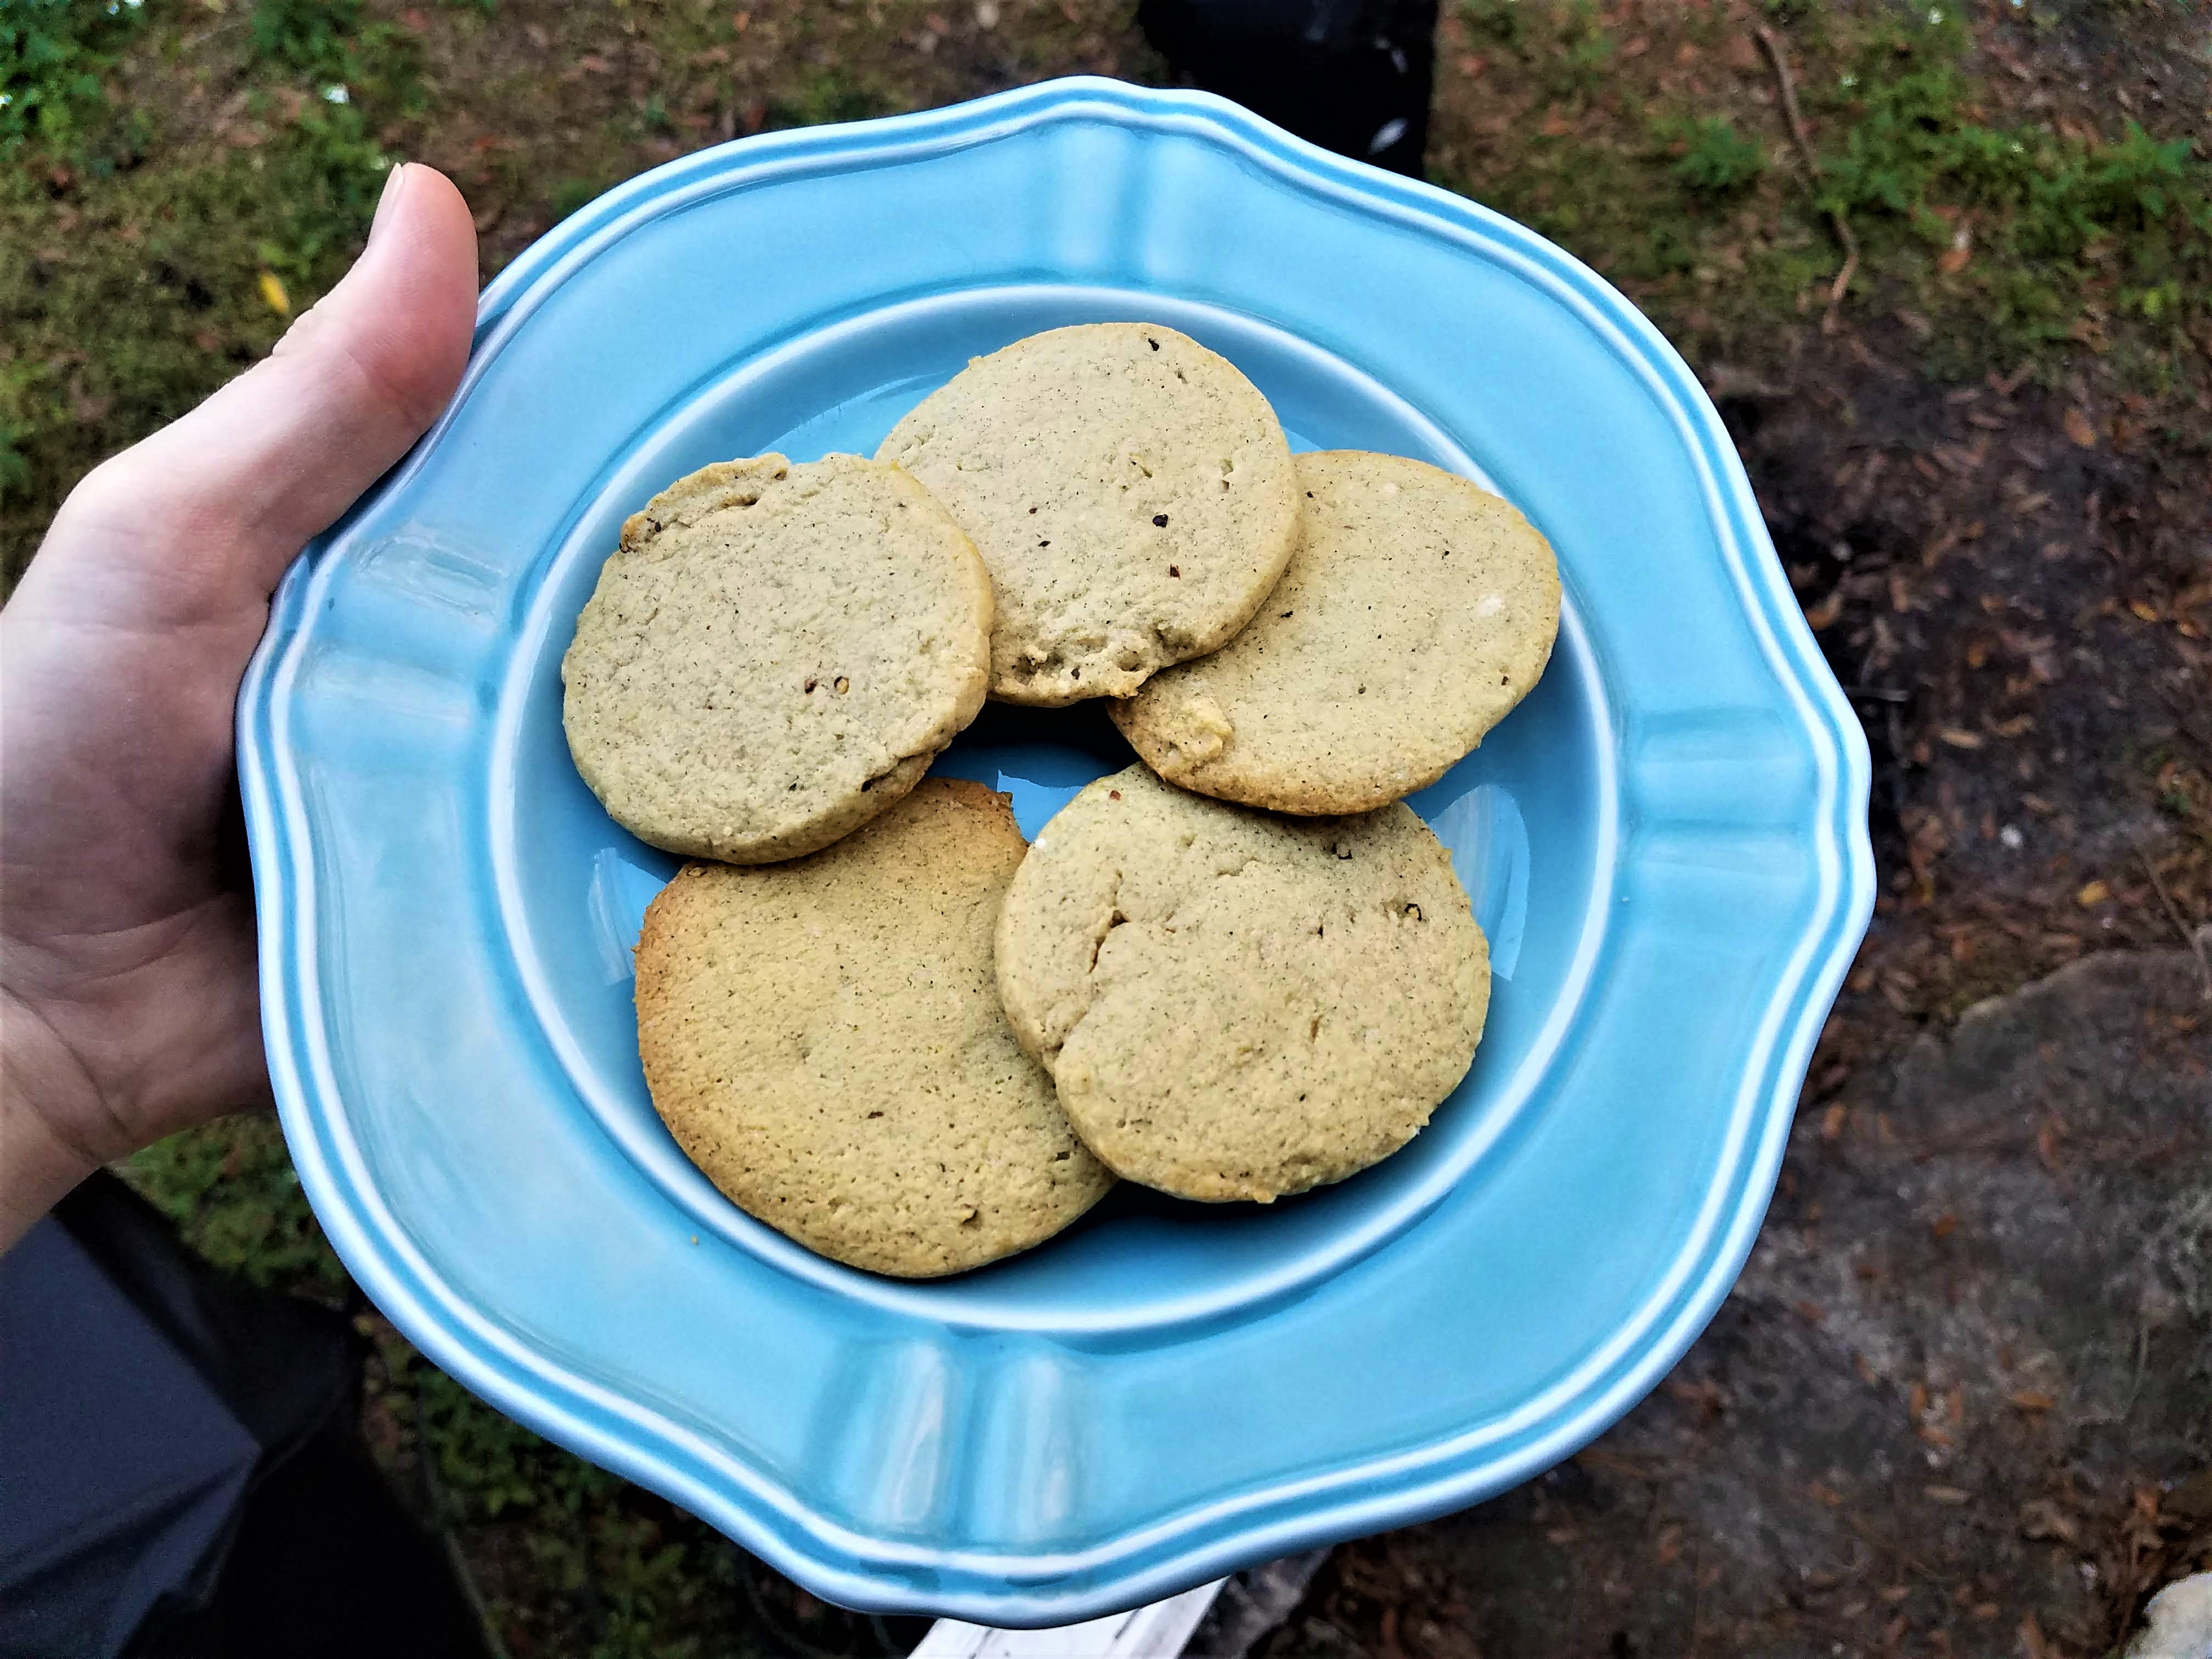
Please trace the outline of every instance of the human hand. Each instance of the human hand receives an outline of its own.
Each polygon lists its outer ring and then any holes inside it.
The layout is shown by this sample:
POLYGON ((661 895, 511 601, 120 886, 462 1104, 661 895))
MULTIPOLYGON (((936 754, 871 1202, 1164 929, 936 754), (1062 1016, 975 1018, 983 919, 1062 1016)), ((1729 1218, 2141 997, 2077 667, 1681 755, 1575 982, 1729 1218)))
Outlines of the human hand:
POLYGON ((271 355, 179 421, 100 465, 67 498, 0 621, 0 1249, 93 1169, 178 1130, 269 1097, 259 1024, 252 906, 238 811, 233 742, 234 699, 280 576, 305 544, 401 456, 446 405, 466 361, 475 318, 475 230, 459 192, 432 168, 410 164, 389 179, 366 249, 349 275, 289 330, 271 355))

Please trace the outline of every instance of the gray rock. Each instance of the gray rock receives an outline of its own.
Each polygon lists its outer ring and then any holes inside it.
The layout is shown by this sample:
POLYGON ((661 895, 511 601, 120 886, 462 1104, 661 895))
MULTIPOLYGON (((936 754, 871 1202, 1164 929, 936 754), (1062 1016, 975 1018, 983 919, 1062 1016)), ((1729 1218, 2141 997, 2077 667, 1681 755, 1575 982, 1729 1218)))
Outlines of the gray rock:
POLYGON ((2128 1650, 2128 1659, 2212 1659, 2212 1572, 2205 1572, 2172 1583, 2153 1598, 2146 1610, 2146 1628, 2128 1650))
MULTIPOLYGON (((1923 1036, 1900 1061, 1853 1079, 1832 1121, 1826 1108, 1801 1115, 1763 1235, 1733 1297, 1662 1389, 1590 1449, 1525 1487, 1464 1515, 1345 1547, 1322 1575, 1303 1614, 1353 1637, 1362 1652, 1447 1656, 1753 1654, 1778 1659, 1883 1653, 2109 1654, 2143 1594, 2212 1545, 2159 1510, 2160 1494, 2212 1465, 2212 1018, 2193 955, 2173 951, 2098 955, 1967 1013, 1948 1036, 1923 1036)), ((1333 1651, 1296 1620, 1268 1649, 1269 1659, 1333 1651)))

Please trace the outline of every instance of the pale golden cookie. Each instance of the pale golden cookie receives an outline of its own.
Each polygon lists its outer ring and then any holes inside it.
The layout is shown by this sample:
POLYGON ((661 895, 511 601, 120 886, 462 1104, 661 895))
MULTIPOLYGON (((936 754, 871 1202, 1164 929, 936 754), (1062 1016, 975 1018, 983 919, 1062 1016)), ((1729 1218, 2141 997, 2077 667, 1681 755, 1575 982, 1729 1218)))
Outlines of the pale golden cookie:
POLYGON ((744 864, 787 859, 823 848, 898 801, 980 709, 985 694, 992 611, 988 579, 971 542, 923 488, 896 468, 847 454, 795 465, 774 454, 712 465, 675 483, 627 521, 563 659, 564 726, 577 769, 614 818, 642 840, 678 854, 744 864))
POLYGON ((997 597, 990 694, 1006 701, 1046 706, 1133 692, 1160 667, 1216 649, 1243 625, 1280 576, 1296 535, 1297 503, 1286 440, 1267 401, 1232 364, 1182 334, 1153 325, 1105 324, 1064 328, 1028 337, 972 363, 899 422, 877 453, 920 477, 972 537, 989 569, 997 597))
POLYGON ((874 822, 815 856, 765 867, 688 865, 651 905, 636 951, 639 1048, 655 1108, 690 1158, 740 1207, 823 1255, 883 1273, 916 1278, 959 1272, 1033 1246, 1073 1222, 1103 1194, 1113 1178, 1074 1138, 1047 1076, 1018 1043, 1000 1010, 993 978, 993 933, 1002 897, 1024 850, 1006 798, 970 781, 932 778, 874 822))
POLYGON ((997 934, 997 978, 1008 1017, 1022 1043, 1050 1069, 1074 1131, 1116 1174, 1187 1198, 1267 1200, 1345 1177, 1395 1151, 1421 1128, 1467 1072, 1482 1030, 1490 988, 1486 945, 1443 848, 1402 804, 1352 818, 1285 819, 1187 793, 1137 765, 1089 786, 1048 823, 1010 886, 997 934))
POLYGON ((1549 544, 1512 506, 1463 478, 1405 457, 1329 451, 1295 458, 1304 508, 1302 539, 1283 578, 1254 621, 1215 653, 1164 670, 1109 712, 1140 756, 1167 780, 1205 793, 1285 812, 1332 815, 1372 810, 1433 782, 1470 750, 1534 687, 1548 661, 1559 622, 1560 584, 1549 544))

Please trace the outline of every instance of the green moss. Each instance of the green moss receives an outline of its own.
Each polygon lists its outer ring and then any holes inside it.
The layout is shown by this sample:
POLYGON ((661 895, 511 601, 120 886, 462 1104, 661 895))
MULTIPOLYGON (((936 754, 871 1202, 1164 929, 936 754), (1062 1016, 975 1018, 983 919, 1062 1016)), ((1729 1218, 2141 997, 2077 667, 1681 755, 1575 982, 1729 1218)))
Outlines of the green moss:
POLYGON ((128 150, 139 135, 108 101, 106 82, 119 54, 143 27, 145 9, 142 0, 9 0, 0 7, 0 165, 13 164, 33 151, 108 169, 118 150, 128 150))
POLYGON ((349 1279, 311 1214, 274 1117, 249 1114, 231 1118, 162 1140, 118 1167, 118 1174, 178 1225, 185 1243, 216 1266, 253 1283, 333 1301, 342 1298, 349 1279))
POLYGON ((1476 37, 1503 46, 1517 47, 1527 39, 1531 11, 1541 9, 1541 0, 1462 0, 1458 12, 1476 37))
POLYGON ((592 177, 576 177, 562 179, 551 191, 551 207, 556 219, 565 219, 579 210, 619 181, 592 177))
POLYGON ((342 77, 356 50, 355 33, 360 24, 360 0, 256 0, 251 16, 251 35, 254 48, 259 54, 294 69, 342 77))
POLYGON ((1614 53, 1614 43, 1604 27, 1595 0, 1462 0, 1460 13, 1473 34, 1514 53, 1534 72, 1549 98, 1569 101, 1589 95, 1600 85, 1614 53))
POLYGON ((1589 95, 1599 87, 1614 52, 1614 43, 1602 24, 1595 0, 1572 0, 1556 15, 1558 51, 1551 56, 1545 76, 1546 89, 1556 99, 1569 99, 1589 95))
POLYGON ((1768 165, 1784 137, 1778 118, 1765 134, 1738 125, 1751 118, 1686 103, 1661 107, 1640 139, 1629 121, 1589 102, 1609 50, 1592 13, 1559 0, 1462 0, 1469 30, 1515 58, 1542 105, 1583 112, 1563 134, 1547 121, 1486 158, 1480 179, 1442 179, 1533 226, 1635 289, 1641 301, 1678 327, 1756 333, 1819 303, 1843 262, 1829 216, 1843 216, 1862 250, 1850 306, 1905 304, 1941 324, 1926 348, 1931 369, 1956 375, 2031 361, 2051 368, 2083 348, 2106 351, 2124 384, 2166 391, 2203 373, 2193 336, 2212 311, 2212 168, 2187 138, 2159 140, 2130 122, 2115 138, 2088 139, 1985 116, 1989 91, 1968 70, 1966 32, 1948 10, 1846 9, 1811 3, 1787 7, 1803 99, 1822 142, 1813 173, 1768 165))
POLYGON ((769 125, 776 127, 792 127, 860 120, 896 112, 898 106, 881 88, 846 70, 832 67, 813 72, 769 106, 769 125))
POLYGON ((270 348, 287 322, 335 282, 360 246, 392 161, 375 137, 377 127, 418 109, 422 95, 416 52, 403 30, 362 20, 356 0, 260 0, 251 18, 256 73, 242 112, 266 137, 250 147, 161 145, 155 126, 137 164, 101 179, 97 194, 54 199, 53 169, 75 166, 43 128, 17 134, 15 148, 29 166, 0 167, 0 243, 27 256, 0 259, 0 314, 9 319, 0 354, 0 587, 13 586, 59 499, 96 460, 179 416, 270 348), (274 310, 260 280, 264 271, 279 279, 287 305, 274 310))
POLYGON ((264 270, 282 278, 292 313, 304 308, 340 274, 364 235, 383 177, 377 153, 343 110, 331 121, 310 110, 289 139, 251 151, 222 150, 206 159, 152 163, 118 177, 58 229, 46 193, 20 173, 0 176, 0 240, 27 257, 0 258, 0 313, 9 319, 0 349, 0 422, 13 462, 0 461, 0 577, 12 584, 61 496, 97 459, 181 415, 274 344, 288 318, 271 308, 258 280, 264 270))
MULTIPOLYGON (((1765 238, 1747 244, 1727 216, 1765 173, 1765 155, 1726 118, 1700 118, 1678 109, 1655 118, 1647 141, 1626 144, 1579 132, 1528 137, 1509 161, 1479 180, 1442 179, 1549 236, 1610 276, 1651 294, 1724 259, 1731 271, 1742 270, 1768 248, 1765 238)), ((1762 289, 1762 303, 1786 302, 1794 288, 1762 289)), ((1801 247, 1790 249, 1792 274, 1805 263, 1801 247)), ((1815 239, 1805 234, 1790 240, 1808 246, 1815 239)))
POLYGON ((2172 326, 2200 309, 2212 275, 2212 173, 2187 137, 2160 143, 2130 121, 2117 141, 2063 137, 2039 126, 1986 124, 1975 111, 1976 88, 1962 64, 1966 37, 1956 19, 1936 10, 1934 22, 1887 20, 1864 31, 1820 103, 1839 138, 1822 151, 1816 208, 1844 215, 1856 229, 1871 265, 1920 287, 1932 305, 1974 319, 1985 344, 1997 356, 2048 349, 2081 334, 2085 322, 2118 313, 2172 326), (1942 252, 1955 245, 1964 260, 1953 282, 1937 284, 1942 252))
POLYGON ((1656 133, 1680 151, 1670 169, 1674 180, 1695 196, 1721 199, 1736 196, 1757 181, 1766 167, 1765 149, 1742 135, 1729 117, 1698 118, 1677 117, 1657 123, 1656 133))
MULTIPOLYGON (((1678 218, 1650 213, 1651 167, 1637 154, 1572 137, 1533 139, 1511 164, 1480 181, 1445 181, 1558 241, 1614 278, 1649 283, 1691 269, 1696 262, 1696 246, 1678 218)), ((1656 187, 1674 194, 1662 172, 1656 187)))

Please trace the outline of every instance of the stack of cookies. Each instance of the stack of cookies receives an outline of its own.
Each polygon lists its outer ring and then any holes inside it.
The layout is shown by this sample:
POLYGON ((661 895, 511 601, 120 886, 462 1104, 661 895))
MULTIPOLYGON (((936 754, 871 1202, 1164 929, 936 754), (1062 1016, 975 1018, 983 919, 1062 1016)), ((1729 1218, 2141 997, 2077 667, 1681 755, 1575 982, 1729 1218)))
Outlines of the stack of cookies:
POLYGON ((1466 1073, 1485 1023, 1487 948, 1444 849, 1401 798, 1440 777, 1535 684, 1556 636, 1560 588, 1550 548, 1514 508, 1461 477, 1403 458, 1345 451, 1293 456, 1266 398, 1229 362, 1171 329, 1115 323, 1052 331, 977 361, 900 422, 875 456, 723 462, 676 483, 626 524, 563 660, 566 730, 579 772, 619 823, 690 862, 650 907, 636 954, 640 1052, 655 1107, 689 1156, 739 1206, 824 1256, 890 1275, 953 1273, 1033 1246, 1080 1217, 1121 1176, 1191 1200, 1263 1201, 1345 1177, 1403 1146, 1466 1073), (1084 789, 1026 848, 1006 799, 975 783, 924 775, 987 698, 1051 707, 1103 696, 1139 762, 1084 789))

